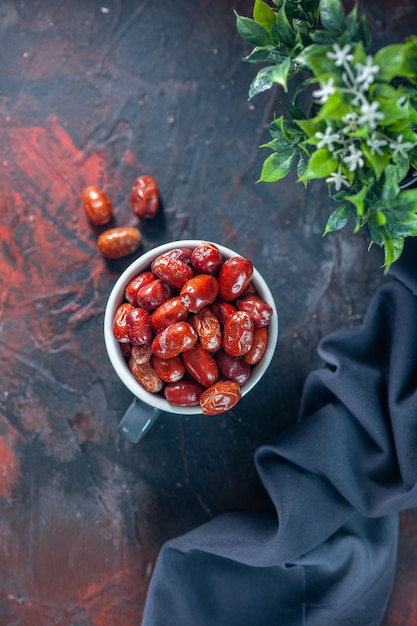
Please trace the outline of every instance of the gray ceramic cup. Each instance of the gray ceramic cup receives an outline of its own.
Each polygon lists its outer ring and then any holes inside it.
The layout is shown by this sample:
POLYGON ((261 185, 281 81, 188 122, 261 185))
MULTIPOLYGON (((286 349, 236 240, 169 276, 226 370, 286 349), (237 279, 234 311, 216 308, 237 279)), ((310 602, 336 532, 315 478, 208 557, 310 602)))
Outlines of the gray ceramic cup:
MULTIPOLYGON (((203 414, 200 406, 186 407, 171 404, 160 394, 154 394, 147 391, 138 383, 129 369, 127 362, 122 353, 119 342, 114 338, 112 327, 114 315, 121 303, 125 301, 124 297, 126 286, 137 274, 149 270, 152 262, 158 256, 175 248, 182 247, 193 249, 206 240, 180 240, 160 245, 146 252, 129 265, 116 282, 110 293, 105 309, 104 322, 104 340, 109 359, 119 379, 132 394, 133 398, 119 425, 119 432, 126 440, 137 444, 162 412, 180 415, 194 415, 203 414)), ((247 382, 242 386, 242 397, 254 388, 267 369, 273 357, 276 347, 278 336, 278 316, 276 306, 270 290, 259 272, 254 268, 252 282, 257 292, 274 310, 268 330, 268 343, 265 353, 260 362, 253 367, 251 375, 247 382)), ((225 260, 231 257, 242 256, 236 252, 222 245, 215 243, 225 260)))

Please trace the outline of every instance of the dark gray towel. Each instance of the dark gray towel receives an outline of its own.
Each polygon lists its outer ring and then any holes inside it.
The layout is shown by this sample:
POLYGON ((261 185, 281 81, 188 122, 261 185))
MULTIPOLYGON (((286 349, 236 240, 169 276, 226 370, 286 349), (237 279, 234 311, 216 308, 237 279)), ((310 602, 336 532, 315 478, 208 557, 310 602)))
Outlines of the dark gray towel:
POLYGON ((299 422, 275 441, 256 450, 255 464, 276 512, 269 514, 243 513, 225 514, 164 545, 158 558, 147 597, 143 626, 304 626, 379 625, 386 608, 396 567, 398 511, 417 506, 417 296, 417 244, 409 239, 402 257, 393 267, 390 274, 396 279, 377 290, 361 326, 332 333, 320 342, 318 350, 327 366, 310 374, 305 383, 299 422))

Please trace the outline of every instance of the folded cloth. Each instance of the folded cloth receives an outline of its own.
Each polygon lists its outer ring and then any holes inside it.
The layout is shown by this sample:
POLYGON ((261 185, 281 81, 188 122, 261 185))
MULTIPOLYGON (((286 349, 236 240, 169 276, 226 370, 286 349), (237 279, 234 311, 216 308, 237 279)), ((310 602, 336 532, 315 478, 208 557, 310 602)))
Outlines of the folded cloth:
POLYGON ((182 536, 167 542, 160 551, 148 592, 142 626, 326 626, 357 625, 376 626, 380 623, 388 601, 395 571, 399 510, 417 506, 417 244, 408 240, 403 255, 390 271, 394 279, 377 290, 361 326, 331 333, 320 342, 318 351, 326 365, 308 376, 304 386, 298 422, 274 441, 257 449, 255 455, 256 468, 270 498, 273 512, 224 514, 182 536))

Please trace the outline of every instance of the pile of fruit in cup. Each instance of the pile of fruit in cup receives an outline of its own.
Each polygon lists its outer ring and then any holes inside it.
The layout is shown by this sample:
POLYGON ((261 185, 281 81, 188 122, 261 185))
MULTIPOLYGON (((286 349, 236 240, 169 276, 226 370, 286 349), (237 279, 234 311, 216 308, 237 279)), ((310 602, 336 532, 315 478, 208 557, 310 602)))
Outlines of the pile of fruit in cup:
POLYGON ((178 406, 200 406, 204 415, 215 415, 233 408, 241 397, 241 387, 251 375, 251 369, 263 358, 268 340, 268 327, 274 310, 256 292, 252 282, 253 266, 249 259, 239 256, 224 259, 218 247, 210 242, 203 242, 192 249, 179 247, 158 255, 147 270, 140 273, 130 281, 125 290, 125 301, 118 307, 113 320, 113 335, 118 342, 132 374, 140 385, 149 392, 163 394, 169 403, 178 406))

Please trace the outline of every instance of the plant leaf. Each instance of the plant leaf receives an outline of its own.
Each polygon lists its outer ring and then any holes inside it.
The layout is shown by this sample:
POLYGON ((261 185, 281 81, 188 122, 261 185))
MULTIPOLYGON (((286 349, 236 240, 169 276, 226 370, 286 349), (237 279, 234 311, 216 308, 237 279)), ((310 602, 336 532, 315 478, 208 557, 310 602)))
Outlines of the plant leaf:
POLYGON ((265 28, 254 20, 250 18, 239 16, 235 10, 236 20, 236 24, 238 32, 242 39, 253 46, 263 46, 271 43, 271 39, 269 34, 265 28))
POLYGON ((299 180, 303 182, 307 180, 321 178, 325 178, 337 169, 338 162, 330 153, 327 149, 323 148, 315 151, 310 158, 306 171, 299 180))
POLYGON ((283 116, 279 116, 281 117, 275 119, 270 123, 268 128, 272 138, 279 138, 283 136, 288 143, 298 143, 304 137, 300 131, 296 122, 285 120, 283 116))
MULTIPOLYGON (((406 160, 402 160, 395 163, 390 163, 386 168, 384 172, 384 184, 380 194, 382 203, 389 205, 395 201, 400 192, 399 185, 408 173, 409 165, 406 160)), ((405 191, 401 192, 402 198, 405 191)))
POLYGON ((361 41, 365 48, 368 49, 370 44, 370 33, 366 25, 366 20, 364 15, 358 20, 358 12, 359 0, 357 0, 351 12, 347 15, 345 19, 346 27, 346 32, 349 33, 350 40, 356 42, 361 41))
POLYGON ((338 32, 329 30, 317 30, 311 34, 311 38, 314 43, 319 44, 331 44, 338 39, 338 32))
POLYGON ((280 84, 287 92, 287 79, 291 63, 290 59, 287 57, 283 62, 277 65, 269 66, 261 68, 252 82, 249 89, 249 99, 262 92, 273 87, 276 84, 280 84))
POLYGON ((352 109, 349 104, 345 99, 344 95, 339 89, 335 93, 330 96, 321 108, 317 116, 317 120, 339 120, 352 109))
POLYGON ((288 151, 289 147, 293 144, 290 142, 282 135, 278 136, 280 137, 275 137, 270 141, 266 143, 259 146, 261 148, 268 148, 276 152, 288 151))
POLYGON ((366 160, 369 165, 374 171, 378 180, 380 179, 388 164, 390 159, 390 155, 385 152, 381 155, 377 154, 372 154, 371 150, 366 143, 361 143, 361 150, 365 156, 366 160))
POLYGON ((304 0, 303 5, 306 11, 311 15, 317 13, 319 5, 319 0, 304 0))
POLYGON ((288 17, 292 19, 303 20, 305 21, 308 17, 308 16, 304 9, 301 5, 295 5, 288 3, 287 2, 286 8, 286 12, 288 17))
POLYGON ((346 193, 345 199, 350 202, 356 207, 357 211, 360 216, 364 216, 365 212, 365 206, 364 201, 366 197, 368 190, 367 186, 364 185, 358 193, 350 195, 346 193))
POLYGON ((295 61, 311 69, 316 77, 320 78, 324 76, 335 76, 335 68, 334 63, 331 59, 327 57, 327 52, 331 50, 330 45, 313 43, 297 55, 295 61))
POLYGON ((303 131, 307 137, 313 137, 317 131, 322 130, 323 124, 316 119, 318 118, 311 118, 307 119, 302 119, 304 120, 299 119, 295 120, 297 124, 303 131))
POLYGON ((390 266, 401 256, 404 246, 404 237, 397 237, 392 239, 384 238, 384 266, 387 272, 390 266))
POLYGON ((288 55, 285 51, 283 52, 276 48, 278 47, 271 45, 267 45, 269 46, 255 47, 250 53, 250 54, 243 58, 243 61, 251 63, 260 63, 264 62, 271 63, 279 63, 283 61, 288 55))
POLYGON ((417 189, 408 189, 400 192, 396 200, 396 208, 404 209, 410 214, 417 214, 417 189))
POLYGON ((297 175, 300 180, 302 179, 305 172, 307 168, 309 159, 309 155, 303 151, 300 151, 299 156, 299 160, 297 164, 297 175))
POLYGON ((269 33, 271 29, 271 25, 275 22, 276 16, 275 12, 267 3, 262 0, 255 0, 253 11, 253 18, 257 23, 262 25, 269 33))
POLYGON ((286 151, 281 151, 278 153, 274 153, 267 158, 264 162, 259 180, 256 182, 275 182, 285 177, 290 171, 295 161, 297 151, 294 146, 286 151))
POLYGON ((333 232, 342 229, 346 225, 349 220, 350 216, 350 208, 347 203, 343 203, 332 212, 327 222, 323 236, 324 236, 330 232, 333 232))
POLYGON ((392 44, 378 50, 374 57, 375 64, 379 66, 378 81, 389 83, 392 79, 399 76, 407 77, 417 83, 417 46, 410 41, 405 43, 392 44))
POLYGON ((285 3, 283 3, 280 8, 276 16, 276 31, 280 41, 289 48, 293 47, 295 43, 295 33, 290 23, 286 14, 285 7, 285 3))
POLYGON ((384 239, 382 235, 380 227, 377 222, 373 220, 371 215, 371 217, 367 223, 367 225, 372 243, 374 243, 382 247, 384 244, 384 239))
POLYGON ((414 117, 410 109, 406 106, 401 106, 399 102, 402 93, 390 85, 380 83, 375 85, 374 89, 371 91, 373 99, 378 102, 379 110, 385 117, 379 121, 380 125, 385 127, 390 126, 397 129, 413 126, 412 118, 414 117))
POLYGON ((306 115, 305 115, 304 111, 290 103, 283 103, 285 102, 281 103, 281 104, 284 109, 288 114, 294 121, 306 119, 306 115))
POLYGON ((341 0, 321 0, 320 5, 320 17, 322 25, 328 30, 340 33, 345 29, 345 12, 341 0))

